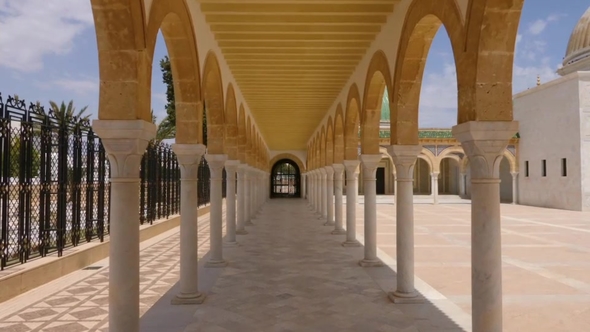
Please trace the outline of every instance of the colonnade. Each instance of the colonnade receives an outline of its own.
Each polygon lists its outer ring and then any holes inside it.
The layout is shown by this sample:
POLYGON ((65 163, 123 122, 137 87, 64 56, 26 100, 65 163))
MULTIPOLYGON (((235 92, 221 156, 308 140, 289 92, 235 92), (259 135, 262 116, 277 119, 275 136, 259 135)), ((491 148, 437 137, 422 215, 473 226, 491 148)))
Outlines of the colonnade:
MULTIPOLYGON (((211 176, 210 203, 210 256, 205 266, 212 267, 223 267, 228 264, 223 255, 223 248, 239 245, 236 239, 236 234, 244 235, 248 234, 245 228, 248 224, 253 225, 252 221, 269 196, 269 176, 267 172, 236 160, 227 160, 227 154, 206 154, 206 147, 201 144, 173 144, 172 149, 177 157, 181 174, 180 251, 180 269, 179 292, 172 300, 172 304, 198 304, 204 301, 205 295, 198 290, 198 250, 199 246, 198 227, 198 169, 203 155, 208 162, 211 176), (226 224, 226 237, 223 241, 223 220, 222 175, 224 167, 227 173, 226 224), (237 177, 237 198, 236 195, 236 175, 237 177)), ((141 120, 94 120, 93 129, 100 136, 111 165, 111 220, 117 221, 111 223, 110 242, 109 302, 110 320, 113 330, 139 331, 139 249, 140 241, 137 220, 139 213, 139 203, 140 165, 145 150, 150 140, 155 136, 156 128, 154 124, 141 120)))
MULTIPOLYGON (((463 146, 470 161, 472 221, 472 293, 474 331, 500 331, 502 320, 501 253, 500 228, 500 163, 507 145, 517 128, 517 122, 482 122, 472 121, 453 127, 453 135, 463 146)), ((359 166, 363 168, 364 202, 364 256, 358 263, 365 268, 384 265, 376 255, 377 240, 375 171, 383 155, 361 154, 357 160, 344 160, 342 164, 324 166, 309 170, 305 175, 307 179, 307 191, 303 197, 307 197, 311 209, 319 214, 320 218, 330 224, 330 209, 335 209, 334 234, 347 234, 342 246, 360 246, 355 237, 357 186, 359 166), (346 210, 346 232, 342 231, 342 173, 344 169, 347 177, 346 210)), ((396 210, 397 282, 396 289, 388 295, 394 303, 414 303, 423 301, 414 287, 414 233, 413 196, 414 166, 422 148, 420 145, 393 145, 386 148, 396 167, 396 210)), ((439 173, 432 173, 434 204, 438 201, 436 193, 439 173)), ((461 174, 461 195, 465 194, 466 175, 461 174)), ((518 173, 513 173, 515 180, 518 173)))

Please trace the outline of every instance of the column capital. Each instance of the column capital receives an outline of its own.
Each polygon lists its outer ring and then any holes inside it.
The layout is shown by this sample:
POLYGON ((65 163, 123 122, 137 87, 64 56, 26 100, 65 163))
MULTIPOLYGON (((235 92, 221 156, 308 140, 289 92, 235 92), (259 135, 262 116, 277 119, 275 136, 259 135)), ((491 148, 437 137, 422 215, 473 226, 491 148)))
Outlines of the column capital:
POLYGON ((440 173, 438 172, 432 172, 431 175, 432 178, 438 178, 440 173))
POLYGON ((422 149, 422 145, 392 145, 386 147, 389 155, 391 156, 395 166, 396 170, 396 179, 401 180, 413 180, 413 169, 418 156, 422 149))
POLYGON ((347 174, 349 177, 353 175, 354 174, 358 174, 359 171, 358 168, 360 164, 360 161, 358 160, 344 160, 343 163, 344 166, 347 174))
POLYGON ((235 180, 236 173, 237 173, 240 166, 240 161, 236 160, 228 160, 225 162, 225 166, 227 177, 227 178, 231 180, 235 180))
POLYGON ((460 142, 471 164, 471 173, 472 179, 498 179, 500 164, 504 154, 506 147, 518 130, 519 125, 517 121, 471 121, 454 126, 452 129, 453 136, 460 142))
POLYGON ((333 167, 331 166, 325 166, 324 168, 324 172, 325 171, 328 178, 329 179, 333 177, 334 171, 333 167))
POLYGON ((520 172, 511 172, 511 174, 513 178, 517 178, 517 177, 519 173, 520 172))
POLYGON ((328 173, 326 173, 326 169, 325 168, 321 168, 317 170, 319 171, 318 172, 320 176, 324 176, 328 173))
POLYGON ((221 154, 206 154, 205 157, 207 161, 210 171, 211 176, 211 180, 222 179, 222 173, 225 163, 227 160, 227 155, 221 154))
POLYGON ((382 159, 382 155, 380 154, 364 154, 360 156, 360 160, 363 166, 363 169, 369 170, 373 170, 377 168, 378 164, 380 163, 382 159))
POLYGON ((174 143, 171 147, 177 158, 180 170, 181 170, 181 180, 197 180, 198 176, 198 168, 202 158, 206 151, 206 147, 201 144, 178 144, 174 143))
POLYGON ((120 180, 129 179, 134 181, 139 178, 139 169, 141 161, 150 140, 154 138, 156 133, 156 128, 155 124, 141 120, 94 120, 92 126, 95 133, 100 137, 110 162, 111 166, 111 178, 120 180))
POLYGON ((342 174, 345 169, 345 166, 342 164, 333 164, 332 166, 335 175, 342 174))

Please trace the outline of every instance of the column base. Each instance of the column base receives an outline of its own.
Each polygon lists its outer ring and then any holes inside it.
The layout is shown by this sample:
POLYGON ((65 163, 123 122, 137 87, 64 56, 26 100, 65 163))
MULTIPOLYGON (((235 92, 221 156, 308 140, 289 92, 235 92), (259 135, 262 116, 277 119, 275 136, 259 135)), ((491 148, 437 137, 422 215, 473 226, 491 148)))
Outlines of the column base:
POLYGON ((331 232, 332 235, 345 235, 346 233, 347 232, 343 229, 336 229, 331 232))
POLYGON ((363 259, 358 262, 359 266, 364 267, 380 267, 384 266, 384 264, 381 260, 377 259, 373 259, 369 260, 367 259, 363 259))
POLYGON ((327 226, 334 226, 335 224, 335 222, 333 221, 328 221, 322 225, 327 226))
POLYGON ((353 240, 355 241, 346 241, 342 243, 342 246, 345 247, 360 247, 361 245, 359 241, 353 240))
POLYGON ((399 293, 396 291, 392 292, 388 292, 388 298, 389 298, 391 302, 398 304, 419 304, 424 302, 426 300, 422 297, 416 292, 410 293, 399 293))
POLYGON ((243 230, 236 230, 236 234, 239 235, 245 235, 249 234, 245 229, 243 230))
POLYGON ((195 294, 179 294, 174 297, 171 301, 172 306, 173 305, 188 305, 201 304, 205 301, 206 297, 206 295, 202 293, 199 292, 195 294))
POLYGON ((210 268, 222 268, 228 266, 228 262, 224 260, 208 260, 210 261, 206 262, 205 267, 210 268))
POLYGON ((231 248, 234 247, 239 247, 240 245, 237 241, 233 241, 229 242, 230 241, 226 242, 223 242, 223 247, 231 248))

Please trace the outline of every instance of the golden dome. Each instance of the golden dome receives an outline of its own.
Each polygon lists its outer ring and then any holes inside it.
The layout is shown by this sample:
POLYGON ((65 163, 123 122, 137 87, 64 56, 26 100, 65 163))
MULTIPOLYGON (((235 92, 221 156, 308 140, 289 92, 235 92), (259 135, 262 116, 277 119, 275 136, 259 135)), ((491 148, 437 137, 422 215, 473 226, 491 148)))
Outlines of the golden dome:
POLYGON ((563 63, 564 66, 571 64, 589 56, 590 56, 590 8, 583 14, 583 15, 578 22, 573 31, 570 37, 565 57, 563 63))

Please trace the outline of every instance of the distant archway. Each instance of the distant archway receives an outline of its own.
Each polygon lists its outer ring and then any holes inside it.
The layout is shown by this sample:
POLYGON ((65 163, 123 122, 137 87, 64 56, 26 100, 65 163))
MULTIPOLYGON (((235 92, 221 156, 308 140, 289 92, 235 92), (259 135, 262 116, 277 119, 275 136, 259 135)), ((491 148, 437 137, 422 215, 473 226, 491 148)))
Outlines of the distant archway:
POLYGON ((300 169, 296 162, 290 159, 282 159, 273 164, 271 175, 271 198, 298 198, 301 196, 300 183, 300 169))

